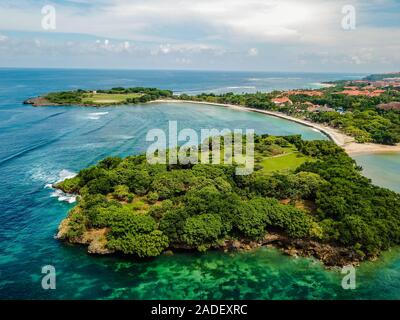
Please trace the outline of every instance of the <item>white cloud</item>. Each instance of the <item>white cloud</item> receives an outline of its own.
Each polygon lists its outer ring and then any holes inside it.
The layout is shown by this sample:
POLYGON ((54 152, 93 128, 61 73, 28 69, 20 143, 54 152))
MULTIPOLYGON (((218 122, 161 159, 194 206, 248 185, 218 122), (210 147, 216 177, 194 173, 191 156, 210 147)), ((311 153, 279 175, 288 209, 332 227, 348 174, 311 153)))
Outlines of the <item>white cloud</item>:
POLYGON ((357 56, 354 56, 350 58, 354 61, 354 63, 358 65, 361 64, 362 64, 362 63, 361 59, 357 56))
POLYGON ((172 44, 166 43, 168 44, 160 44, 158 47, 151 49, 151 54, 154 55, 182 54, 191 54, 208 53, 214 55, 220 55, 226 52, 222 48, 205 44, 192 44, 188 43, 184 44, 172 44))
MULTIPOLYGON (((122 38, 144 40, 158 38, 154 34, 155 29, 162 35, 159 29, 167 32, 169 27, 178 26, 189 29, 195 22, 210 31, 210 36, 214 32, 234 38, 247 39, 262 41, 290 40, 295 41, 308 39, 304 31, 321 33, 332 20, 338 19, 337 24, 340 24, 340 1, 330 0, 326 1, 308 0, 299 1, 291 0, 203 0, 199 1, 193 0, 178 1, 174 0, 112 0, 98 4, 97 8, 82 10, 76 7, 55 5, 57 16, 57 32, 71 32, 91 34, 106 37, 122 38)), ((40 30, 40 22, 42 17, 40 13, 40 6, 23 6, 19 8, 0 5, 0 29, 33 30, 40 30)))
MULTIPOLYGON (((348 0, 246 0, 187 0, 183 1, 171 0, 112 0, 99 2, 95 7, 81 9, 77 6, 55 5, 57 16, 57 32, 70 32, 88 34, 104 37, 133 40, 139 41, 143 40, 159 42, 179 42, 183 40, 178 36, 187 31, 189 37, 193 25, 197 25, 207 33, 206 38, 214 37, 228 41, 248 42, 253 41, 268 43, 273 42, 317 44, 332 43, 342 34, 341 23, 343 17, 341 11, 343 5, 347 4, 348 0), (174 34, 173 30, 180 29, 179 35, 174 34)), ((15 5, 9 6, 0 4, 0 29, 41 31, 41 20, 40 5, 30 6, 26 4, 19 8, 15 5)), ((357 11, 359 17, 363 8, 376 2, 372 0, 366 1, 357 0, 353 1, 357 11)))
POLYGON ((257 48, 250 48, 248 51, 248 55, 251 56, 257 56, 259 53, 257 48))
MULTIPOLYGON (((356 30, 346 31, 341 28, 342 14, 342 5, 348 4, 348 0, 189 0, 104 0, 94 3, 87 0, 69 0, 70 4, 56 4, 57 18, 57 28, 53 34, 72 33, 93 35, 99 38, 98 43, 94 40, 90 43, 80 42, 72 36, 63 43, 39 43, 43 51, 46 46, 62 54, 62 47, 66 48, 67 54, 72 52, 107 54, 140 54, 147 59, 147 55, 157 59, 169 59, 180 64, 196 64, 200 56, 211 63, 215 59, 233 65, 249 56, 262 56, 265 69, 269 60, 275 68, 274 59, 288 62, 280 65, 299 64, 307 66, 318 65, 328 66, 336 64, 368 66, 374 64, 383 64, 394 65, 399 62, 400 36, 400 26, 384 27, 378 23, 368 25, 371 17, 375 18, 376 6, 391 6, 394 2, 390 0, 351 0, 356 9, 358 22, 356 30), (66 45, 71 40, 74 45, 66 45)), ((0 30, 41 31, 41 5, 32 5, 33 1, 22 0, 17 4, 7 5, 7 0, 3 0, 0 6, 0 30)), ((10 43, 7 47, 10 52, 22 50, 29 42, 15 41, 0 35, 0 41, 4 49, 4 43, 10 43)), ((393 17, 394 12, 386 12, 385 16, 393 17)), ((261 59, 246 59, 255 63, 261 59)))

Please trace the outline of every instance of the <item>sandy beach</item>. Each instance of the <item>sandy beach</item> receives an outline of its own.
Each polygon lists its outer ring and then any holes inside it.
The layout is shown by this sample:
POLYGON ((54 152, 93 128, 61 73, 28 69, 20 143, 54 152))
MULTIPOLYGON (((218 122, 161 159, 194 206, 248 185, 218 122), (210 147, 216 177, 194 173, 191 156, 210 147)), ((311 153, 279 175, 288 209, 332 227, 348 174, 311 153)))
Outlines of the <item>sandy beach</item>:
POLYGON ((299 123, 317 130, 329 137, 334 142, 339 146, 345 149, 345 151, 350 155, 378 153, 400 153, 400 144, 394 146, 369 143, 365 143, 363 144, 355 142, 354 138, 345 134, 338 130, 324 125, 297 118, 278 112, 245 107, 236 105, 188 100, 172 100, 162 99, 153 101, 155 103, 187 103, 211 105, 223 107, 243 111, 260 113, 281 118, 291 121, 299 123))

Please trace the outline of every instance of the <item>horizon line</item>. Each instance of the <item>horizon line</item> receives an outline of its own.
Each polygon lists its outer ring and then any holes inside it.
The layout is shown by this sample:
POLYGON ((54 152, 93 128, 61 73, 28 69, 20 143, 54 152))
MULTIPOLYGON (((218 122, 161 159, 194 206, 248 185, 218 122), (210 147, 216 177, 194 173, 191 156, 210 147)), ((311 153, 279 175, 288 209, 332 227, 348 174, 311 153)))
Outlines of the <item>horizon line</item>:
POLYGON ((366 72, 360 72, 338 71, 295 71, 273 70, 244 70, 222 69, 187 69, 147 68, 119 68, 117 67, 113 68, 91 67, 59 67, 23 66, 0 66, 0 69, 38 69, 61 70, 91 70, 114 71, 168 71, 191 72, 221 72, 244 73, 248 72, 255 73, 295 73, 318 74, 355 74, 353 75, 378 74, 395 73, 398 71, 366 72))

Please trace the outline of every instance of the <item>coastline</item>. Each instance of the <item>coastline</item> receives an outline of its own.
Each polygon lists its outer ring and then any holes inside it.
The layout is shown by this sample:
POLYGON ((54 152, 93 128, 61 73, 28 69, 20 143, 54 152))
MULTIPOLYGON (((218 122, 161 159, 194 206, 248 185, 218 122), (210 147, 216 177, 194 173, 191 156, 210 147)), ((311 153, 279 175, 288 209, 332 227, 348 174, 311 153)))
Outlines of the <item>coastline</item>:
MULTIPOLYGON (((329 243, 319 243, 318 241, 307 239, 290 239, 283 234, 275 233, 268 233, 261 241, 252 241, 244 239, 228 240, 221 244, 211 248, 225 251, 244 250, 249 250, 265 246, 271 246, 278 249, 288 255, 296 257, 314 257, 326 267, 334 267, 348 265, 352 265, 356 266, 365 259, 356 252, 350 248, 329 243)), ((256 112, 274 116, 299 123, 316 129, 326 135, 339 146, 343 145, 348 147, 351 143, 358 144, 354 143, 354 139, 333 129, 304 120, 295 118, 276 112, 226 104, 214 103, 209 103, 200 101, 176 100, 154 100, 153 103, 187 103, 206 104, 226 107, 241 111, 256 112)), ((114 250, 107 249, 107 234, 110 230, 106 228, 98 229, 88 229, 82 236, 75 238, 66 238, 69 217, 63 220, 59 226, 59 231, 56 238, 62 240, 72 243, 87 246, 88 253, 101 255, 106 254, 115 254, 114 250)), ((173 250, 195 250, 195 248, 185 246, 183 247, 171 245, 167 249, 164 254, 168 254, 173 250)), ((377 259, 374 255, 371 260, 377 259)), ((366 146, 361 144, 361 147, 366 146)))
POLYGON ((256 112, 280 118, 301 124, 317 130, 326 136, 336 144, 344 149, 348 155, 370 154, 379 153, 400 153, 400 143, 394 146, 369 143, 365 143, 363 144, 355 142, 354 138, 343 133, 338 130, 321 124, 317 124, 310 121, 293 117, 279 112, 246 107, 237 105, 218 103, 199 101, 168 99, 157 99, 148 103, 186 103, 210 105, 224 107, 241 111, 256 112))
MULTIPOLYGON (((312 257, 321 263, 324 267, 329 269, 346 266, 346 265, 359 266, 361 262, 366 261, 363 257, 359 255, 352 249, 327 243, 320 243, 314 240, 308 239, 292 239, 281 233, 268 231, 260 240, 238 239, 234 239, 224 240, 222 243, 213 245, 210 249, 228 252, 249 251, 263 247, 272 247, 278 250, 283 254, 293 257, 312 257)), ((66 235, 69 229, 68 225, 70 221, 69 216, 61 221, 55 239, 82 246, 87 247, 88 254, 101 256, 116 254, 115 250, 107 248, 107 235, 110 231, 110 228, 90 229, 85 231, 81 236, 74 238, 68 238, 66 235)), ((197 252, 197 248, 189 246, 172 244, 162 252, 163 255, 172 255, 178 252, 197 252)), ((370 260, 375 260, 377 257, 371 257, 370 260)))
MULTIPOLYGON (((310 121, 290 116, 280 112, 246 107, 238 105, 220 103, 201 101, 170 99, 159 99, 147 102, 148 103, 187 103, 209 105, 223 107, 241 111, 254 112, 276 117, 301 124, 302 125, 307 126, 316 130, 323 134, 336 144, 344 149, 348 155, 372 154, 393 153, 400 153, 400 144, 394 145, 395 146, 372 143, 357 143, 354 138, 345 134, 339 130, 322 124, 318 124, 310 121)), ((41 97, 27 99, 23 104, 30 104, 35 107, 46 106, 61 106, 61 104, 56 104, 48 102, 47 100, 41 97)), ((100 107, 102 106, 92 105, 78 104, 79 106, 90 107, 100 107)))

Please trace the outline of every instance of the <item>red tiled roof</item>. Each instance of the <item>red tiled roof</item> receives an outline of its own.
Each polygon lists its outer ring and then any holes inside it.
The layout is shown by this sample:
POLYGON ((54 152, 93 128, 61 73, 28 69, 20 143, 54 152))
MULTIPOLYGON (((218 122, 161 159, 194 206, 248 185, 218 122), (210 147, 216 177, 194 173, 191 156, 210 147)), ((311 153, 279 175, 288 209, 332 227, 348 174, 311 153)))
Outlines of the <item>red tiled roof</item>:
POLYGON ((324 93, 319 91, 313 90, 290 90, 292 91, 288 91, 287 94, 292 95, 298 95, 315 96, 322 96, 323 94, 324 93))
POLYGON ((278 98, 273 98, 272 101, 273 102, 277 104, 285 103, 289 102, 290 104, 291 100, 289 98, 285 97, 276 97, 278 98))
POLYGON ((339 94, 343 94, 351 96, 367 96, 371 97, 380 96, 381 94, 385 92, 385 90, 376 90, 372 91, 364 90, 345 90, 341 92, 339 92, 339 94))
POLYGON ((381 104, 376 107, 383 110, 400 110, 400 102, 392 102, 385 104, 381 104))

